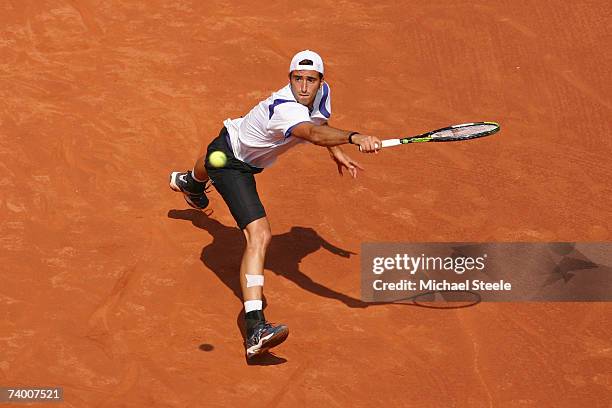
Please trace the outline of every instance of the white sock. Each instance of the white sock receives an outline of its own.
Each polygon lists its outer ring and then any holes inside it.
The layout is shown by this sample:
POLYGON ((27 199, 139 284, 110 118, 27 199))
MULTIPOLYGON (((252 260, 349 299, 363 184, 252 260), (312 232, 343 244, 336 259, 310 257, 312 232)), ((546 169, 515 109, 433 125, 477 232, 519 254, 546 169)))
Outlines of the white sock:
POLYGON ((263 301, 261 300, 249 300, 244 302, 245 313, 249 313, 251 311, 258 310, 262 310, 263 306, 263 301))

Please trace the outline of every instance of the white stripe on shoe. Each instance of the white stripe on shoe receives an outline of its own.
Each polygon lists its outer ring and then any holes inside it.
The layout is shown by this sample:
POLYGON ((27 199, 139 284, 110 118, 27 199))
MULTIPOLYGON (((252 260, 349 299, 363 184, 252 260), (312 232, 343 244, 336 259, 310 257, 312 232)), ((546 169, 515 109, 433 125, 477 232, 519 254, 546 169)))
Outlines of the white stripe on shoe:
POLYGON ((172 172, 170 178, 170 188, 175 191, 178 192, 182 192, 182 191, 178 185, 177 186, 176 179, 177 179, 179 174, 182 174, 179 172, 172 172))

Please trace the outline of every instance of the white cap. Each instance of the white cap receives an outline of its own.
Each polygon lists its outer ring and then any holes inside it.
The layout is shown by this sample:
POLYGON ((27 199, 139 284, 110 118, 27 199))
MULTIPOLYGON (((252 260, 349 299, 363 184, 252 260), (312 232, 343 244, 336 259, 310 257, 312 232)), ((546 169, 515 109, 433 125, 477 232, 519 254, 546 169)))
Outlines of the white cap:
POLYGON ((313 70, 318 72, 324 75, 324 67, 322 59, 317 53, 309 50, 305 50, 299 52, 293 57, 290 65, 289 72, 297 70, 313 70))

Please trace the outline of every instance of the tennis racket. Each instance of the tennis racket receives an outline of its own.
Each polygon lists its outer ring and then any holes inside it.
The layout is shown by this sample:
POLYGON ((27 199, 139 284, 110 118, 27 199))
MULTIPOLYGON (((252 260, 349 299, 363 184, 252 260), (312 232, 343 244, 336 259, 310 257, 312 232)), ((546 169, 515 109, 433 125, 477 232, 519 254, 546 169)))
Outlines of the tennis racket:
POLYGON ((428 132, 420 135, 402 138, 382 140, 382 148, 414 143, 435 142, 448 142, 466 140, 488 136, 497 133, 500 129, 500 125, 495 122, 476 122, 472 123, 468 123, 451 126, 428 132))

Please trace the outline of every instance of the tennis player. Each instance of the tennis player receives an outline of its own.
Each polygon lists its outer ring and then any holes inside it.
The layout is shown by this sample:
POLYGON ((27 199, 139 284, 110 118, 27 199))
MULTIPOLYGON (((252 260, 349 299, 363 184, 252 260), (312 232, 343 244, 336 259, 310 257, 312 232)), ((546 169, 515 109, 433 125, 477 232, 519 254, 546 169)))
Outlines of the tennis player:
POLYGON ((358 145, 362 153, 375 153, 381 148, 380 138, 352 131, 342 130, 326 125, 332 113, 330 87, 324 80, 324 66, 321 57, 313 51, 307 50, 296 53, 291 61, 289 69, 289 84, 259 103, 243 118, 227 119, 219 135, 208 146, 206 155, 197 160, 192 171, 170 173, 170 187, 175 191, 183 193, 186 203, 197 209, 204 209, 210 203, 207 196, 209 180, 223 198, 246 239, 246 245, 240 267, 240 279, 244 303, 246 326, 246 358, 261 354, 283 342, 288 337, 288 327, 283 324, 273 325, 266 321, 263 311, 264 259, 272 235, 266 213, 258 195, 254 176, 273 164, 281 154, 300 143, 307 142, 327 148, 331 158, 336 164, 341 176, 346 169, 354 179, 362 166, 346 154, 339 146, 348 143, 358 145), (207 158, 215 151, 225 152, 227 163, 221 167, 214 167, 207 158))

